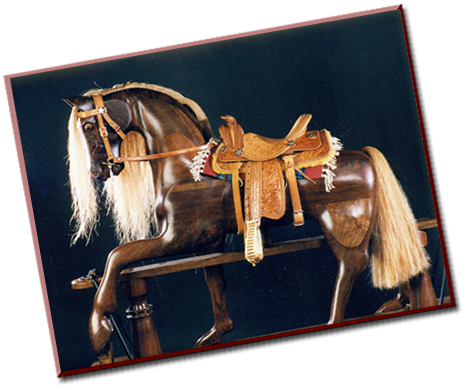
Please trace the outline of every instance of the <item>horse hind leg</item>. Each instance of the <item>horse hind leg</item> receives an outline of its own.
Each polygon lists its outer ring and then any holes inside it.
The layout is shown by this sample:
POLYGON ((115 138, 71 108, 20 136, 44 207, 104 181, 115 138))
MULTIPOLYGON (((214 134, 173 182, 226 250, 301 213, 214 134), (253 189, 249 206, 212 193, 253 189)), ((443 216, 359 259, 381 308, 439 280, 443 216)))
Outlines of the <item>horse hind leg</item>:
POLYGON ((428 269, 430 265, 428 257, 423 249, 427 241, 425 232, 420 232, 406 196, 400 184, 396 178, 384 156, 376 149, 368 147, 363 149, 370 157, 374 166, 378 183, 377 197, 378 201, 377 214, 374 229, 374 243, 372 251, 373 266, 372 271, 374 285, 379 288, 394 288, 399 286, 399 296, 378 310, 382 312, 386 309, 393 308, 407 299, 406 295, 409 286, 409 293, 410 305, 413 309, 427 307, 435 305, 435 293, 430 280, 428 269))
POLYGON ((404 311, 409 310, 410 296, 410 282, 406 282, 399 285, 397 295, 393 298, 386 302, 382 305, 380 307, 376 312, 376 314, 382 314, 386 313, 404 311))
POLYGON ((368 246, 372 228, 372 218, 374 210, 372 199, 360 199, 356 200, 324 205, 319 207, 318 214, 318 219, 322 227, 327 242, 338 262, 338 271, 331 306, 329 324, 344 322, 346 309, 355 279, 367 268, 369 261, 368 246))
POLYGON ((339 323, 345 321, 345 314, 350 295, 355 281, 360 274, 365 270, 369 262, 369 256, 366 249, 360 247, 350 248, 341 247, 340 243, 334 246, 333 252, 338 260, 338 270, 333 297, 331 303, 330 318, 328 324, 339 323))
POLYGON ((426 270, 404 283, 400 284, 397 296, 383 304, 376 312, 376 314, 380 314, 418 309, 430 307, 437 305, 437 299, 430 275, 429 270, 426 270))
MULTIPOLYGON (((437 300, 430 275, 429 270, 425 270, 416 276, 405 282, 400 284, 398 288, 398 292, 397 296, 383 304, 376 312, 378 314, 410 310, 435 306, 437 300)), ((424 231, 420 231, 420 239, 423 247, 427 246, 427 236, 424 231)))

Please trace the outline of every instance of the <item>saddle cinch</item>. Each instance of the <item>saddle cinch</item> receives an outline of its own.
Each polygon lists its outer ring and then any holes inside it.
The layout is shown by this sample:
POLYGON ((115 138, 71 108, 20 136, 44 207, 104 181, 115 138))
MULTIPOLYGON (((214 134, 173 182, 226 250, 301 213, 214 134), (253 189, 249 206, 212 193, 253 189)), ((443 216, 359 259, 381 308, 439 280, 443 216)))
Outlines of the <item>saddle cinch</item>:
POLYGON ((238 234, 245 234, 245 259, 255 266, 263 257, 263 246, 260 226, 262 218, 279 219, 284 216, 286 207, 284 177, 287 181, 293 209, 293 222, 295 226, 301 226, 304 222, 302 207, 297 182, 297 173, 308 180, 314 181, 302 172, 302 168, 318 167, 328 163, 337 155, 330 133, 326 130, 307 131, 307 126, 311 119, 311 114, 300 116, 287 136, 282 139, 272 139, 252 133, 245 134, 242 128, 233 117, 229 116, 222 117, 227 123, 219 128, 222 140, 212 158, 212 168, 217 174, 231 174, 233 194, 238 230, 238 234), (243 214, 240 192, 240 181, 244 186, 244 212, 243 214))

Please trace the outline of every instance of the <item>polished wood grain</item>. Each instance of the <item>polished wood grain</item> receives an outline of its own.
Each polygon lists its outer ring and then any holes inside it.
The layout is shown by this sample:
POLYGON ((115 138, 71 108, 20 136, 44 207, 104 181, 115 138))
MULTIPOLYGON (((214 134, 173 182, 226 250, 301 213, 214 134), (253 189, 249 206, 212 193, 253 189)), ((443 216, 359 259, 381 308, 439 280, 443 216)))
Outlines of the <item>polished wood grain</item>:
POLYGON ((322 218, 326 221, 324 222, 330 224, 331 233, 340 244, 346 247, 357 247, 362 241, 371 224, 373 210, 367 199, 360 199, 340 203, 339 206, 329 204, 325 206, 326 210, 322 218), (343 220, 343 224, 334 224, 332 223, 339 219, 343 220))

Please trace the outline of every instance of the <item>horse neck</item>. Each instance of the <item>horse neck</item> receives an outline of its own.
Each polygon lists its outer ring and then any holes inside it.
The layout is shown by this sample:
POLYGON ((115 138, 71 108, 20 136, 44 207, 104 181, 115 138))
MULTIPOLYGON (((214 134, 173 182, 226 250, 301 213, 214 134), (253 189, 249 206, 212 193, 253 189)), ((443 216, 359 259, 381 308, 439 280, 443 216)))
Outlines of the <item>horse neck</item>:
POLYGON ((194 146, 203 144, 208 141, 207 137, 197 125, 195 119, 190 118, 190 113, 183 107, 166 101, 153 98, 153 99, 138 100, 135 105, 135 110, 134 115, 136 127, 139 129, 146 139, 150 154, 159 153, 178 149, 178 147, 176 139, 180 139, 183 144, 179 148, 185 148, 184 143, 190 143, 194 146))
MULTIPOLYGON (((204 144, 209 141, 208 136, 195 122, 198 122, 190 117, 191 113, 183 107, 164 100, 154 99, 147 99, 136 101, 134 117, 138 119, 134 124, 136 129, 144 136, 147 146, 148 154, 155 154, 188 148, 204 144)), ((189 182, 193 180, 189 170, 192 155, 182 155, 174 157, 152 160, 150 162, 153 172, 155 184, 158 189, 174 184, 185 182, 189 182)))

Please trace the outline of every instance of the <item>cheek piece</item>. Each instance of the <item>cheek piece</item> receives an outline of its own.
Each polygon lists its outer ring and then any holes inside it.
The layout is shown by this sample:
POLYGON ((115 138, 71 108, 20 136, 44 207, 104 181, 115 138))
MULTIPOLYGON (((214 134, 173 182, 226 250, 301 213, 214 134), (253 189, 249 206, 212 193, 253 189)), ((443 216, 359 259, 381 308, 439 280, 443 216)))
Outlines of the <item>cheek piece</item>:
POLYGON ((105 125, 105 120, 112 129, 124 140, 126 136, 117 124, 112 120, 108 114, 101 95, 93 95, 92 97, 94 102, 95 108, 91 110, 80 112, 77 115, 78 118, 85 118, 95 116, 97 117, 99 128, 99 132, 104 144, 107 154, 107 161, 101 163, 109 166, 111 176, 112 174, 112 166, 118 166, 122 161, 120 157, 115 157, 113 153, 109 142, 107 129, 105 125))

